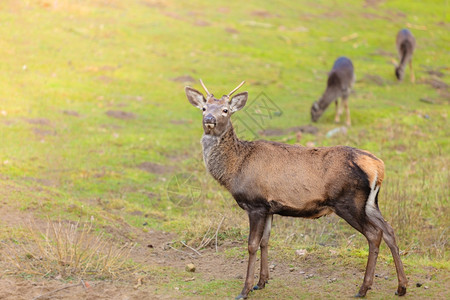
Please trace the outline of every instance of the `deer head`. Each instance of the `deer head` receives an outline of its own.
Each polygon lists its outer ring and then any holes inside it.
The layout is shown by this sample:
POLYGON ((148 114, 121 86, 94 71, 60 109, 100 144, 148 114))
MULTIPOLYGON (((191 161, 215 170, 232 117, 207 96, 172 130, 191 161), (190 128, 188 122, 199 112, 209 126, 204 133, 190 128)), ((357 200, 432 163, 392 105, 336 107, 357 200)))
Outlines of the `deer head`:
POLYGON ((190 87, 186 87, 185 91, 188 99, 191 104, 203 111, 203 125, 204 133, 207 135, 221 136, 230 126, 230 118, 233 113, 240 110, 245 106, 248 96, 248 92, 244 92, 237 94, 230 99, 231 95, 243 85, 245 81, 244 81, 227 95, 223 95, 220 99, 215 98, 213 94, 211 94, 201 80, 199 81, 207 93, 206 97, 200 92, 190 87))
POLYGON ((403 66, 398 66, 395 68, 395 72, 396 78, 400 81, 402 81, 404 76, 404 68, 401 67, 403 66))
POLYGON ((313 122, 315 122, 320 118, 324 111, 324 110, 320 108, 319 102, 321 100, 314 102, 311 108, 311 118, 313 122))

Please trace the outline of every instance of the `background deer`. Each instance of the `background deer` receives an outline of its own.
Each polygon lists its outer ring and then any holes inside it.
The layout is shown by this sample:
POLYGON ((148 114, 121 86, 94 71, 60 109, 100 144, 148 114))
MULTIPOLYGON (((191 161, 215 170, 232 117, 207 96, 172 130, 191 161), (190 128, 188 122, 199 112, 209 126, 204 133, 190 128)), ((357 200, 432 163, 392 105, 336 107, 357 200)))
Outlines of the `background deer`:
POLYGON ((311 108, 311 117, 313 122, 316 122, 327 108, 331 102, 335 101, 336 107, 335 122, 339 122, 343 107, 339 108, 338 99, 340 96, 346 111, 346 125, 349 126, 351 125, 350 113, 347 100, 355 79, 354 69, 351 60, 345 57, 339 57, 335 62, 328 76, 327 87, 321 98, 318 101, 314 102, 311 108))
POLYGON ((384 175, 384 163, 369 152, 345 146, 312 148, 265 141, 244 141, 237 138, 230 119, 231 115, 244 107, 248 97, 247 91, 229 98, 243 83, 227 95, 216 99, 201 82, 207 94, 206 97, 198 91, 189 87, 184 88, 190 104, 203 111, 203 136, 201 140, 205 165, 210 174, 230 192, 240 207, 246 211, 249 217, 250 229, 248 241, 249 260, 244 286, 237 299, 246 298, 252 289, 256 290, 264 288, 269 279, 268 256, 268 245, 273 215, 309 218, 318 218, 332 213, 336 213, 367 238, 369 245, 369 255, 363 283, 357 295, 363 297, 372 284, 379 247, 382 237, 389 247, 394 259, 398 280, 397 295, 405 295, 407 280, 399 254, 393 229, 383 218, 378 207, 378 194, 384 175), (253 285, 257 249, 261 248, 261 264, 259 280, 256 286, 253 285))
POLYGON ((403 29, 398 32, 396 39, 396 46, 400 57, 400 61, 399 65, 395 69, 395 73, 398 80, 403 80, 405 69, 407 64, 409 63, 411 75, 411 82, 415 83, 415 77, 412 64, 412 59, 413 53, 415 49, 416 43, 415 39, 411 32, 407 29, 403 29))

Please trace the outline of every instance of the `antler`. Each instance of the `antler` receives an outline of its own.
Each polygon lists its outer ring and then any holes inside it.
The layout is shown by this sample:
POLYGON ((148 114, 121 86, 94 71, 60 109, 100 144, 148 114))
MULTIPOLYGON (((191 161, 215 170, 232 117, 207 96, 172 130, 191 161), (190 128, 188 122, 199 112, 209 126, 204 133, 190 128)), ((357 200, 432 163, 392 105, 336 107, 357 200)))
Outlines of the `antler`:
POLYGON ((238 86, 227 95, 227 97, 229 97, 241 87, 245 82, 246 81, 242 81, 238 86))
POLYGON ((206 92, 208 97, 211 95, 212 95, 208 90, 201 79, 200 78, 200 82, 202 86, 206 92))

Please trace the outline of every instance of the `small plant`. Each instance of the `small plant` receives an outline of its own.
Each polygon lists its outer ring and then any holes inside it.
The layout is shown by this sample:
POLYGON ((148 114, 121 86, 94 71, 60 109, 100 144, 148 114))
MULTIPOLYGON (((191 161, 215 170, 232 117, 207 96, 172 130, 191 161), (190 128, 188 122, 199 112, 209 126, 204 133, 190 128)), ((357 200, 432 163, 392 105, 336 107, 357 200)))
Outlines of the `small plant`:
POLYGON ((10 243, 2 242, 4 256, 9 264, 17 273, 56 277, 63 279, 88 277, 98 279, 113 279, 125 274, 136 271, 136 267, 129 262, 128 257, 136 244, 126 243, 120 247, 116 247, 113 242, 102 233, 94 234, 92 222, 83 223, 79 222, 73 223, 60 221, 54 222, 49 220, 44 231, 38 230, 36 224, 25 224, 25 238, 10 243))

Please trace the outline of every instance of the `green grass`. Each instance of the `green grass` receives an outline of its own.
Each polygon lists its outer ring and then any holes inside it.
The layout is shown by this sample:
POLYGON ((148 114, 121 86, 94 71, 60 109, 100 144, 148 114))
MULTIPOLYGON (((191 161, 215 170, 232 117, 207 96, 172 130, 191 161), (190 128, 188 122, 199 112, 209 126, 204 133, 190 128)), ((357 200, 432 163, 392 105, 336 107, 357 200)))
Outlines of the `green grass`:
MULTIPOLYGON (((450 85, 449 24, 448 1, 387 1, 367 6, 361 1, 281 1, 211 2, 200 0, 186 2, 149 0, 139 1, 10 1, 1 2, 0 51, 0 197, 1 203, 43 217, 73 219, 94 217, 99 229, 117 219, 144 230, 144 222, 154 229, 176 232, 184 240, 199 242, 211 224, 226 216, 219 235, 219 242, 234 239, 245 243, 247 231, 247 216, 227 193, 205 171, 201 155, 201 114, 189 104, 184 94, 185 83, 173 81, 178 76, 187 75, 202 79, 214 94, 226 93, 244 79, 251 99, 263 91, 281 110, 282 114, 265 121, 263 128, 286 128, 310 123, 309 108, 324 90, 327 74, 337 56, 346 55, 354 62, 357 78, 355 92, 350 98, 352 125, 347 135, 325 136, 334 127, 334 108, 330 108, 318 122, 318 135, 304 135, 300 143, 312 142, 318 146, 348 145, 368 150, 384 160, 387 174, 380 195, 380 206, 384 217, 394 226, 409 274, 430 266, 448 272, 449 184, 449 91, 436 90, 424 82, 432 76, 425 72, 428 68, 439 69, 445 76, 438 79, 450 85), (418 40, 414 60, 416 84, 409 83, 409 69, 403 83, 396 83, 392 58, 397 59, 394 41, 396 32, 408 25, 418 40), (178 206, 178 198, 168 197, 168 185, 176 174, 190 174, 201 191, 187 208, 178 206), (161 173, 150 173, 137 168, 144 161, 171 167, 161 173), (112 118, 105 113, 111 109, 134 113, 136 117, 128 120, 112 118), (379 75, 385 84, 377 85, 365 75, 379 75), (421 98, 433 99, 434 104, 422 103, 421 98), (77 112, 79 116, 67 115, 64 111, 77 112), (376 53, 392 53, 393 57, 376 53)), ((350 260, 353 254, 363 266, 367 250, 366 241, 342 220, 332 217, 318 220, 276 218, 272 238, 272 248, 287 260, 294 258, 292 249, 309 248, 320 256, 320 249, 351 247, 352 251, 341 259, 350 260)), ((217 290, 217 285, 227 285, 217 293, 222 297, 234 295, 241 283, 234 279, 226 282, 204 283, 206 291, 217 290)), ((295 134, 270 138, 294 144, 295 134)), ((10 232, 7 224, 0 223, 0 237, 10 232)), ((227 250, 227 255, 240 257, 242 250, 227 250)), ((183 184, 176 192, 183 196, 190 191, 183 184)), ((264 297, 270 298, 275 291, 264 291, 264 297)), ((381 254, 391 259, 384 247, 381 254)), ((191 86, 202 89, 196 80, 191 86)))

